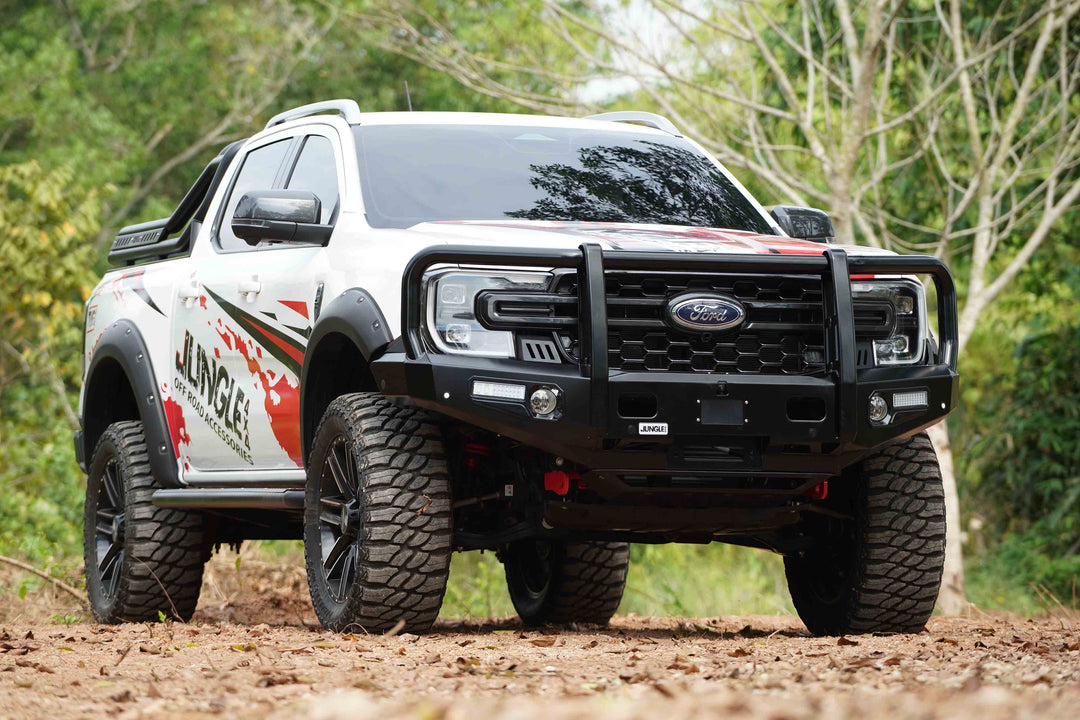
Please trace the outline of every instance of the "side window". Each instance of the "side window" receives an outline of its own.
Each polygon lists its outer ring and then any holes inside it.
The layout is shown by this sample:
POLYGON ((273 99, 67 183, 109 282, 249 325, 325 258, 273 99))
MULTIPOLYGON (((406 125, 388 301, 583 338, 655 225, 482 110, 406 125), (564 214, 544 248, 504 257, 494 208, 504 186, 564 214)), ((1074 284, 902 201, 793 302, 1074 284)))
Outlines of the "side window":
POLYGON ((339 200, 337 173, 335 162, 335 156, 332 144, 325 136, 311 135, 306 138, 286 187, 295 190, 310 190, 321 200, 321 224, 330 224, 335 218, 339 200))
POLYGON ((247 243, 233 234, 231 227, 234 212, 240 200, 246 192, 254 190, 267 190, 273 188, 275 179, 290 143, 291 139, 287 138, 253 150, 244 157, 242 166, 233 185, 229 198, 225 204, 225 211, 218 234, 218 241, 221 248, 225 250, 251 249, 247 243))

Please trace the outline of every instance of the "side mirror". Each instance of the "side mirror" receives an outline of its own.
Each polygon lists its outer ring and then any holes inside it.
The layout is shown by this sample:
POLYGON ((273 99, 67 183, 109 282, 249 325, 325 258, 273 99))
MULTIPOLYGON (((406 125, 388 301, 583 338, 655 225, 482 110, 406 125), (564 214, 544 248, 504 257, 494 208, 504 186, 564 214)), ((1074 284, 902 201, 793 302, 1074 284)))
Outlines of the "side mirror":
POLYGON ((319 224, 322 203, 315 194, 309 191, 293 190, 262 190, 245 193, 237 205, 231 224, 232 232, 252 246, 262 241, 285 242, 309 245, 324 245, 329 239, 334 226, 319 224))
POLYGON ((777 223, 789 236, 824 243, 830 242, 835 236, 831 221, 827 213, 818 209, 795 206, 780 205, 772 207, 769 213, 777 223))

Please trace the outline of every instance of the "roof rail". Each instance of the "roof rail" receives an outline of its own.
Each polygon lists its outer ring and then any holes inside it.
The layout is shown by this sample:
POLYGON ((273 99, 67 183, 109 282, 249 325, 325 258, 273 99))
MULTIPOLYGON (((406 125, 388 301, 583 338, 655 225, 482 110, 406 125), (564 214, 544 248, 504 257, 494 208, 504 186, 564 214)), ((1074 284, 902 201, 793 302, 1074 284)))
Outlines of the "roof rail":
POLYGON ((336 99, 301 106, 275 115, 269 120, 264 129, 300 118, 332 111, 343 118, 350 124, 358 124, 360 120, 360 110, 355 100, 349 99, 336 99))
POLYGON ((683 135, 672 122, 663 116, 649 112, 637 111, 618 111, 587 116, 585 119, 616 122, 636 122, 680 137, 683 135))

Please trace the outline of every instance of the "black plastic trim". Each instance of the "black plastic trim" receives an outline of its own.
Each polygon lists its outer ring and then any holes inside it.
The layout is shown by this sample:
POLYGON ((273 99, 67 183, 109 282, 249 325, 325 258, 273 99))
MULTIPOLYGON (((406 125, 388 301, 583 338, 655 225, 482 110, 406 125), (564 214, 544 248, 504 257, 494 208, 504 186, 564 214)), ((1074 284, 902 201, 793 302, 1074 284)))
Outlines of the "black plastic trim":
POLYGON ((821 243, 829 243, 835 236, 835 232, 829 215, 824 211, 814 208, 789 205, 778 205, 770 208, 770 215, 774 220, 788 236, 821 243))
POLYGON ((77 462, 81 470, 85 473, 88 469, 85 453, 84 443, 85 443, 83 430, 76 430, 73 438, 76 457, 77 462))
MULTIPOLYGON (((307 343, 300 379, 300 409, 301 439, 308 437, 304 419, 306 397, 305 388, 308 382, 308 374, 312 359, 322 339, 331 334, 340 334, 348 338, 369 362, 378 357, 393 340, 384 315, 372 295, 362 288, 350 288, 321 308, 307 343)), ((307 457, 307 448, 303 447, 303 457, 307 457)))
MULTIPOLYGON (((123 319, 115 322, 103 332, 96 346, 86 377, 88 382, 92 383, 97 369, 104 360, 111 359, 118 363, 126 376, 133 390, 147 442, 151 469, 158 482, 167 487, 180 487, 176 460, 164 408, 146 344, 135 324, 131 320, 123 319)), ((93 450, 84 444, 83 457, 89 458, 93 450)))

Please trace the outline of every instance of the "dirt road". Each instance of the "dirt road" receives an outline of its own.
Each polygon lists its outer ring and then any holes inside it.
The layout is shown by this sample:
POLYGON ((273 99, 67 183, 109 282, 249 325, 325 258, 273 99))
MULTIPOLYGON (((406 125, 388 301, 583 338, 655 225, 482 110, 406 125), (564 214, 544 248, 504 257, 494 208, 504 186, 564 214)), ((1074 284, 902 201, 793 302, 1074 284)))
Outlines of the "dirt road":
POLYGON ((755 718, 774 720, 809 718, 1069 718, 1080 718, 1080 628, 1075 617, 1023 621, 988 615, 972 619, 933 619, 925 633, 911 636, 813 638, 791 617, 720 617, 696 619, 617 617, 610 627, 525 632, 516 621, 441 622, 432 635, 386 637, 327 633, 316 627, 300 569, 261 566, 240 586, 226 587, 226 574, 209 570, 200 611, 192 624, 160 623, 108 627, 85 623, 62 625, 30 612, 27 603, 9 603, 0 618, 0 718, 187 717, 206 714, 263 720, 283 718, 462 719, 510 717, 526 720, 609 717, 669 720, 696 717, 755 718))
POLYGON ((183 717, 201 713, 253 718, 471 718, 508 715, 518 718, 679 718, 711 715, 740 718, 881 717, 1076 718, 1080 707, 1080 630, 1063 628, 1061 621, 937 620, 921 635, 822 639, 807 637, 796 619, 769 617, 710 618, 690 621, 618 617, 610 628, 524 633, 516 623, 442 624, 429 636, 378 637, 334 634, 302 626, 247 625, 227 622, 110 627, 82 624, 68 626, 11 624, 0 628, 0 717, 183 717))

